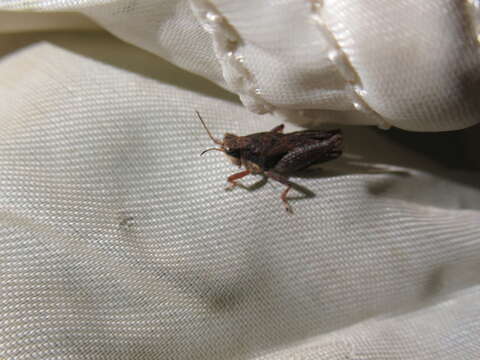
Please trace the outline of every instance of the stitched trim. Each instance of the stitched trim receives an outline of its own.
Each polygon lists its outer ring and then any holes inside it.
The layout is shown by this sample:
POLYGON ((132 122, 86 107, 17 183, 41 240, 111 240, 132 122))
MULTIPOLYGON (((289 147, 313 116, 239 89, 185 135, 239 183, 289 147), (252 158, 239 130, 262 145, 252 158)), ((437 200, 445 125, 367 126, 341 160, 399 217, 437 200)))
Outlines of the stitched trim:
POLYGON ((331 49, 328 54, 328 58, 330 61, 336 68, 345 81, 346 83, 345 89, 352 99, 352 104, 356 110, 368 114, 371 118, 375 119, 378 127, 384 129, 390 128, 391 126, 384 118, 372 109, 364 98, 367 92, 363 87, 361 80, 348 58, 346 54, 339 45, 333 34, 323 20, 321 14, 323 7, 324 7, 323 0, 310 0, 311 16, 317 27, 330 45, 331 49))
MULTIPOLYGON (((262 92, 255 80, 254 75, 244 66, 244 58, 239 50, 242 40, 239 35, 226 19, 209 0, 190 0, 190 7, 202 26, 212 37, 215 54, 221 66, 224 79, 230 89, 238 94, 243 104, 251 111, 258 114, 273 113, 300 123, 309 123, 312 119, 305 116, 307 110, 296 110, 280 108, 264 100, 261 96, 262 92)), ((346 82, 345 90, 350 94, 354 108, 358 111, 368 114, 371 118, 375 119, 378 127, 387 129, 391 126, 381 116, 371 109, 363 98, 366 92, 362 86, 360 80, 345 54, 321 18, 320 13, 323 4, 323 0, 310 0, 313 19, 330 44, 332 49, 328 55, 329 60, 333 63, 346 82)))
POLYGON ((207 0, 190 0, 191 8, 205 30, 212 35, 213 40, 214 50, 221 66, 224 78, 228 86, 239 95, 243 103, 250 111, 261 114, 266 113, 274 112, 275 106, 267 102, 260 96, 261 90, 257 85, 253 75, 244 65, 244 58, 238 50, 242 40, 235 30, 214 6, 207 0))
POLYGON ((280 117, 283 121, 287 119, 305 125, 310 123, 312 119, 305 117, 303 110, 296 110, 283 108, 279 108, 272 104, 264 100, 261 96, 262 92, 256 82, 252 73, 244 66, 244 58, 240 53, 238 49, 242 42, 241 38, 235 30, 214 6, 207 0, 190 0, 190 4, 193 12, 204 29, 212 35, 214 50, 222 69, 223 76, 230 89, 238 94, 243 104, 251 111, 258 114, 271 113, 280 117))

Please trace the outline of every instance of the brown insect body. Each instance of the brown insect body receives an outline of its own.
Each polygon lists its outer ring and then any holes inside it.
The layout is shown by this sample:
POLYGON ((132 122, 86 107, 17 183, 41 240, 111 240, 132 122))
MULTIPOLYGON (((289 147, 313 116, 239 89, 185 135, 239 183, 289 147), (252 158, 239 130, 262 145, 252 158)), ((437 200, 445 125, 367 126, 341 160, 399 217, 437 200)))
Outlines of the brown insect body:
POLYGON ((338 158, 342 153, 343 138, 340 130, 313 130, 299 131, 286 134, 283 133, 284 125, 280 125, 268 132, 264 132, 243 136, 226 133, 222 141, 214 138, 209 132, 197 111, 199 117, 213 141, 222 147, 207 149, 206 151, 215 149, 224 152, 234 165, 247 169, 231 176, 227 180, 232 188, 238 185, 235 181, 249 174, 262 174, 287 186, 281 197, 287 211, 291 211, 286 196, 293 184, 287 178, 294 173, 306 169, 310 166, 338 158))

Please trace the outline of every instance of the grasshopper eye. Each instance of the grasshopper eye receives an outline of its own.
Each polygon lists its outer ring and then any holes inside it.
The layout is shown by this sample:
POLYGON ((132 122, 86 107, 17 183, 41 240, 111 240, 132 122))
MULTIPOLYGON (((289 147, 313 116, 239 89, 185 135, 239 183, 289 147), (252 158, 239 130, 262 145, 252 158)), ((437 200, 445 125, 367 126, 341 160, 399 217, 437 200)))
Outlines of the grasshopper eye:
POLYGON ((240 152, 238 150, 234 150, 230 148, 224 148, 225 152, 228 156, 236 158, 240 158, 240 152))

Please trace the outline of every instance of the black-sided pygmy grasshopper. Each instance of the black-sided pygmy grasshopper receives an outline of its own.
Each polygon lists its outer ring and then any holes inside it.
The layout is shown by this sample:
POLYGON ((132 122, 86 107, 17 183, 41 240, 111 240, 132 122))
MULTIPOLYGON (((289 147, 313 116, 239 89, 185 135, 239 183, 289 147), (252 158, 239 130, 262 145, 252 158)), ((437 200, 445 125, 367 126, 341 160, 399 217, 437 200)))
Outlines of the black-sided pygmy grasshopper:
POLYGON ((238 136, 227 132, 224 136, 223 141, 213 137, 199 113, 195 111, 209 136, 221 148, 210 148, 202 152, 201 155, 208 151, 213 150, 224 152, 233 164, 247 169, 226 178, 230 185, 227 189, 231 189, 239 184, 235 181, 249 174, 260 174, 277 181, 287 186, 281 195, 281 199, 287 211, 292 212, 286 197, 293 184, 287 179, 293 174, 314 165, 338 158, 342 153, 343 137, 340 130, 313 130, 299 131, 286 134, 283 133, 284 125, 280 125, 267 132, 262 132, 244 136, 238 136))

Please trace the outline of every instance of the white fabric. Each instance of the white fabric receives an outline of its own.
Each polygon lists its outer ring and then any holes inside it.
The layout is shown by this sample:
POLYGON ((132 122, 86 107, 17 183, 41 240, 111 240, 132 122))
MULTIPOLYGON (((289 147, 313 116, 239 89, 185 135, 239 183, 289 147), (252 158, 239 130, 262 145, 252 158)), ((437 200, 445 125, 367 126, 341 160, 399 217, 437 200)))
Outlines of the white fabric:
MULTIPOLYGON (((225 178, 237 170, 215 151, 199 158, 199 152, 213 145, 193 112, 198 109, 215 135, 229 131, 240 135, 268 129, 280 123, 274 115, 255 115, 212 86, 100 33, 91 36, 72 32, 70 40, 78 46, 52 39, 50 43, 37 43, 0 59, 0 329, 0 359, 277 359, 478 359, 480 323, 480 194, 477 173, 456 174, 388 140, 380 133, 364 127, 344 128, 347 153, 355 156, 355 163, 341 159, 326 166, 326 170, 293 180, 317 195, 299 200, 292 190, 293 216, 285 214, 279 196, 284 187, 272 182, 251 192, 241 188, 224 192, 225 178)), ((204 3, 168 2, 18 1, 0 1, 3 8, 73 9, 86 13, 111 32, 239 93, 251 110, 271 110, 293 118, 299 110, 320 116, 333 105, 340 122, 366 122, 380 114, 367 94, 361 93, 360 111, 352 110, 350 82, 341 88, 341 77, 287 47, 282 50, 258 45, 274 38, 284 39, 276 16, 252 31, 251 38, 241 27, 255 16, 240 17, 254 5, 237 6, 227 2, 204 3), (222 59, 222 37, 204 22, 205 5, 228 16, 229 23, 244 40, 240 44, 248 81, 234 79, 231 68, 241 71, 235 54, 222 59), (292 59, 292 69, 274 70, 289 53, 292 59), (253 79, 262 91, 249 88, 253 79)), ((392 79, 359 65, 355 71, 374 98, 385 87, 384 114, 378 124, 395 118, 407 127, 428 130, 463 127, 473 123, 471 93, 442 94, 441 82, 462 75, 476 59, 459 60, 464 51, 460 45, 443 65, 450 78, 436 79, 426 63, 422 81, 409 91, 433 92, 418 104, 418 114, 407 105, 412 99, 388 89, 392 79), (435 105, 441 98, 453 100, 438 112, 435 105), (428 79, 433 88, 420 89, 428 79)), ((288 43, 310 52, 309 35, 290 27, 288 43)), ((287 20, 300 14, 296 4, 285 1, 269 5, 287 20)), ((379 16, 389 6, 356 11, 379 16)), ((455 17, 453 2, 438 2, 455 17)), ((352 27, 347 10, 336 12, 352 27)), ((349 60, 364 64, 360 53, 349 60)), ((403 76, 405 90, 414 80, 403 76)), ((258 13, 269 14, 268 5, 258 13)), ((249 185, 260 179, 246 178, 249 185)), ((298 128, 287 123, 287 131, 298 128)))
POLYGON ((363 124, 375 124, 381 127, 393 126, 414 131, 439 131, 460 129, 477 123, 480 116, 480 60, 478 43, 480 8, 478 0, 459 1, 451 0, 403 0, 399 1, 379 0, 285 0, 279 1, 233 0, 68 0, 15 1, 0 0, 0 9, 55 11, 74 10, 83 13, 120 38, 158 55, 188 70, 201 75, 238 94, 248 109, 257 113, 274 112, 302 124, 325 122, 363 124))

